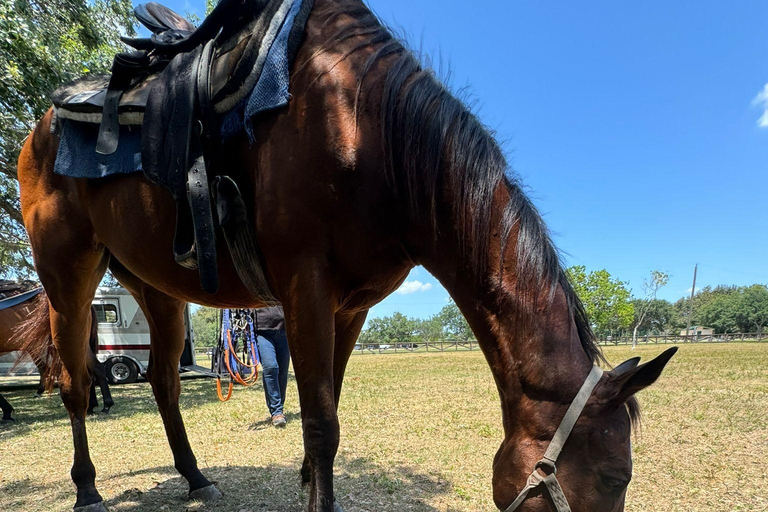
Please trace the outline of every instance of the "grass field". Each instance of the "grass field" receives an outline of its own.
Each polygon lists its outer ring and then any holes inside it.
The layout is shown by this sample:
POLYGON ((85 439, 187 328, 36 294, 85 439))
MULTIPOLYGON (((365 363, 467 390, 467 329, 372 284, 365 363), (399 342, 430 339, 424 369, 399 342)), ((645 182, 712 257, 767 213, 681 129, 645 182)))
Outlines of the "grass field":
MULTIPOLYGON (((454 353, 375 355, 353 358, 346 379, 340 414, 342 437, 336 468, 337 496, 346 511, 491 511, 491 461, 502 436, 498 396, 489 371, 479 351, 454 353)), ((635 466, 626 511, 768 511, 768 344, 733 344, 684 345, 658 383, 640 394, 644 412, 642 433, 633 441, 635 466)), ((261 388, 236 389, 232 401, 222 405, 216 398, 213 381, 195 379, 183 383, 182 406, 190 437, 203 472, 218 483, 226 499, 215 507, 185 501, 186 486, 176 474, 162 426, 147 382, 113 388, 117 404, 110 415, 95 417, 88 425, 91 453, 97 469, 97 485, 112 511, 205 510, 232 512, 301 510, 305 497, 299 485, 298 469, 303 455, 295 383, 290 383, 287 408, 290 422, 286 431, 276 431, 260 421, 267 415, 261 388)), ((0 511, 69 510, 74 502, 74 487, 68 475, 73 455, 69 422, 57 396, 34 400, 32 388, 4 393, 17 409, 18 423, 0 426, 0 511)), ((647 346, 632 352, 625 348, 606 348, 608 358, 614 363, 636 354, 649 359, 665 347, 647 346)))

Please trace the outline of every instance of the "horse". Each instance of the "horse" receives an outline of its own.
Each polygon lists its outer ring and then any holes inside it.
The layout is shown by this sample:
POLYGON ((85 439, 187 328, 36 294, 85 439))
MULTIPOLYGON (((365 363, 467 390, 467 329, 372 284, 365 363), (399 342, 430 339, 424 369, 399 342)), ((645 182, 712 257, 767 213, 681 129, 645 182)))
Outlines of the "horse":
MULTIPOLYGON (((337 413, 345 369, 369 309, 397 289, 414 266, 423 265, 448 291, 470 324, 496 382, 502 410, 504 437, 493 461, 492 496, 499 510, 545 511, 550 507, 553 467, 534 469, 556 431, 562 451, 556 459, 561 492, 574 511, 621 512, 631 474, 631 431, 640 414, 634 395, 657 380, 674 350, 641 365, 635 358, 588 381, 601 357, 582 305, 569 282, 543 220, 512 173, 493 134, 358 0, 316 0, 291 71, 291 102, 284 108, 263 114, 254 125, 253 144, 245 134, 222 143, 209 162, 213 175, 225 172, 237 182, 249 209, 250 227, 262 251, 257 254, 272 292, 284 306, 287 332, 299 393, 305 455, 300 474, 308 489, 308 512, 342 511, 334 496, 333 469, 340 429, 337 413), (564 417, 576 423, 564 444, 559 426, 564 417), (528 482, 545 471, 549 484, 528 490, 528 482), (585 401, 579 392, 586 381, 595 386, 585 401), (573 401, 581 406, 578 418, 566 413, 573 401), (521 507, 513 501, 530 490, 521 507)), ((39 276, 48 294, 51 332, 63 364, 59 382, 74 434, 74 461, 71 474, 77 489, 75 510, 107 510, 95 484, 95 469, 89 454, 85 418, 89 382, 86 364, 88 306, 107 268, 139 301, 151 329, 151 360, 147 374, 162 417, 177 471, 188 481, 191 499, 216 500, 222 495, 199 469, 179 411, 180 383, 177 368, 184 344, 183 309, 186 301, 219 308, 254 308, 265 304, 241 282, 226 247, 218 236, 219 291, 205 293, 195 272, 176 264, 170 250, 174 236, 175 204, 169 192, 137 173, 87 181, 53 174, 59 137, 51 132, 52 112, 46 114, 26 141, 18 162, 22 212, 39 276)))
MULTIPOLYGON (((28 354, 36 366, 40 375, 36 396, 42 396, 46 388, 46 380, 52 373, 48 371, 48 361, 58 359, 54 354, 55 350, 50 335, 50 324, 46 316, 34 318, 33 312, 46 309, 47 301, 45 290, 11 307, 0 310, 0 354, 18 351, 28 352, 25 348, 32 338, 36 343, 35 349, 28 354)), ((101 388, 104 405, 102 412, 107 414, 114 404, 103 365, 97 360, 98 342, 96 311, 92 307, 88 346, 89 367, 93 382, 90 391, 88 412, 92 414, 98 405, 94 384, 101 388)), ((14 421, 11 415, 13 408, 1 394, 0 396, 0 408, 3 412, 2 421, 14 421)), ((19 358, 13 367, 16 367, 24 361, 19 358)))
MULTIPOLYGON (((34 309, 33 302, 37 296, 35 295, 17 304, 0 309, 0 354, 8 353, 18 351, 22 348, 23 340, 19 337, 14 337, 14 331, 17 327, 34 309)), ((40 379, 37 390, 37 396, 41 396, 45 389, 44 377, 46 366, 43 360, 33 361, 38 369, 40 379)), ((10 413, 12 409, 8 404, 8 410, 3 406, 3 420, 6 421, 10 420, 10 413)), ((0 395, 0 404, 7 403, 0 395)))

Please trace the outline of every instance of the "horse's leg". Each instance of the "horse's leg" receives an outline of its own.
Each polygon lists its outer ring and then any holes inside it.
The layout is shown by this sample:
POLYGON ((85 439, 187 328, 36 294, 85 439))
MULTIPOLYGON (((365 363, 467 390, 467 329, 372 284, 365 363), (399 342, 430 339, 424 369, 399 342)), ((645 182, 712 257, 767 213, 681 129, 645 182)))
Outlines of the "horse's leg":
POLYGON ((95 249, 92 243, 80 245, 86 249, 73 252, 74 244, 69 244, 66 249, 53 242, 54 237, 50 237, 45 244, 38 245, 33 242, 33 249, 37 250, 36 267, 48 294, 50 302, 50 319, 53 342, 63 363, 63 372, 59 379, 60 395, 70 417, 75 450, 71 476, 77 488, 77 497, 75 509, 92 512, 106 510, 101 496, 95 487, 95 468, 90 458, 85 423, 91 377, 88 368, 88 337, 91 302, 97 287, 105 271, 108 259, 102 249, 95 249))
POLYGON ((114 405, 114 401, 112 397, 103 363, 98 363, 98 367, 94 369, 94 378, 100 389, 104 406, 100 412, 107 414, 114 405))
POLYGON ((333 365, 335 319, 332 298, 318 273, 308 265, 302 265, 302 274, 289 281, 297 284, 293 289, 283 294, 287 332, 300 398, 305 453, 312 471, 309 493, 308 512, 334 512, 333 475, 333 465, 339 442, 339 426, 335 403, 333 365))
POLYGON ((37 361, 35 364, 40 375, 39 384, 36 393, 36 398, 41 398, 45 391, 45 381, 44 377, 47 367, 46 363, 42 361, 37 361))
POLYGON ((0 408, 3 414, 1 421, 16 421, 12 418, 11 413, 13 412, 13 408, 7 400, 0 393, 0 408))
MULTIPOLYGON (((347 364, 366 319, 368 310, 353 313, 341 312, 337 313, 335 317, 334 374, 334 390, 336 409, 338 410, 339 403, 343 380, 347 364)), ((301 470, 302 484, 308 484, 311 480, 311 467, 309 462, 309 458, 305 455, 301 470)))
POLYGON ((144 284, 141 294, 135 295, 146 316, 150 327, 151 351, 147 377, 151 384, 160 414, 163 420, 168 440, 174 457, 175 467, 188 482, 190 490, 190 498, 207 501, 212 501, 221 498, 221 494, 211 482, 201 473, 189 442, 179 407, 179 399, 181 388, 178 367, 185 343, 184 310, 186 303, 166 295, 144 284))
POLYGON ((90 415, 94 413, 95 408, 99 406, 98 402, 95 388, 96 384, 96 379, 93 375, 91 379, 91 384, 89 394, 89 402, 87 412, 90 415))

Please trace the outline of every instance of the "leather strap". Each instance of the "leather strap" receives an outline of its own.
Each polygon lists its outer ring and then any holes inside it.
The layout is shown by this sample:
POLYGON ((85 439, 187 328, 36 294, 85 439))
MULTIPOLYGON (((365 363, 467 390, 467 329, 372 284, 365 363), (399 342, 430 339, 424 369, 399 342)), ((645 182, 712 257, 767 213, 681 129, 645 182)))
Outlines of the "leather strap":
POLYGON ((190 145, 190 157, 194 159, 187 176, 187 194, 192 216, 195 238, 197 262, 202 286, 205 291, 212 294, 218 290, 218 275, 215 232, 212 214, 212 207, 204 151, 209 137, 208 133, 201 133, 205 130, 209 132, 215 129, 211 122, 206 123, 204 117, 210 110, 210 70, 215 42, 209 41, 203 49, 199 59, 199 66, 196 72, 197 106, 199 125, 193 126, 193 130, 200 130, 199 134, 195 137, 199 143, 190 145))
POLYGON ((119 102, 124 92, 129 86, 133 77, 137 74, 138 70, 148 66, 149 60, 147 53, 143 51, 128 53, 120 53, 115 56, 111 70, 112 74, 105 97, 100 126, 95 151, 103 155, 109 155, 114 153, 118 147, 120 126, 119 121, 119 102))
POLYGON ((527 498, 530 492, 543 484, 554 508, 558 512, 572 512, 556 476, 556 462, 564 446, 593 391, 603 375, 603 371, 599 366, 594 365, 568 409, 545 453, 543 458, 537 463, 533 471, 529 476, 525 486, 505 512, 511 512, 519 508, 527 498))

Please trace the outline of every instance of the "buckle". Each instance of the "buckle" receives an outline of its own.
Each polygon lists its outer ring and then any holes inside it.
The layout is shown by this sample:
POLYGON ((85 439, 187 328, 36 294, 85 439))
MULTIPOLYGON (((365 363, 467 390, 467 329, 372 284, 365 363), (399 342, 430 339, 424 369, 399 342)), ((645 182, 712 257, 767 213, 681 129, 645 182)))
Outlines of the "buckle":
POLYGON ((556 475, 557 471, 556 466, 554 462, 546 458, 542 458, 541 460, 537 462, 534 468, 534 472, 539 471, 545 476, 556 475))

